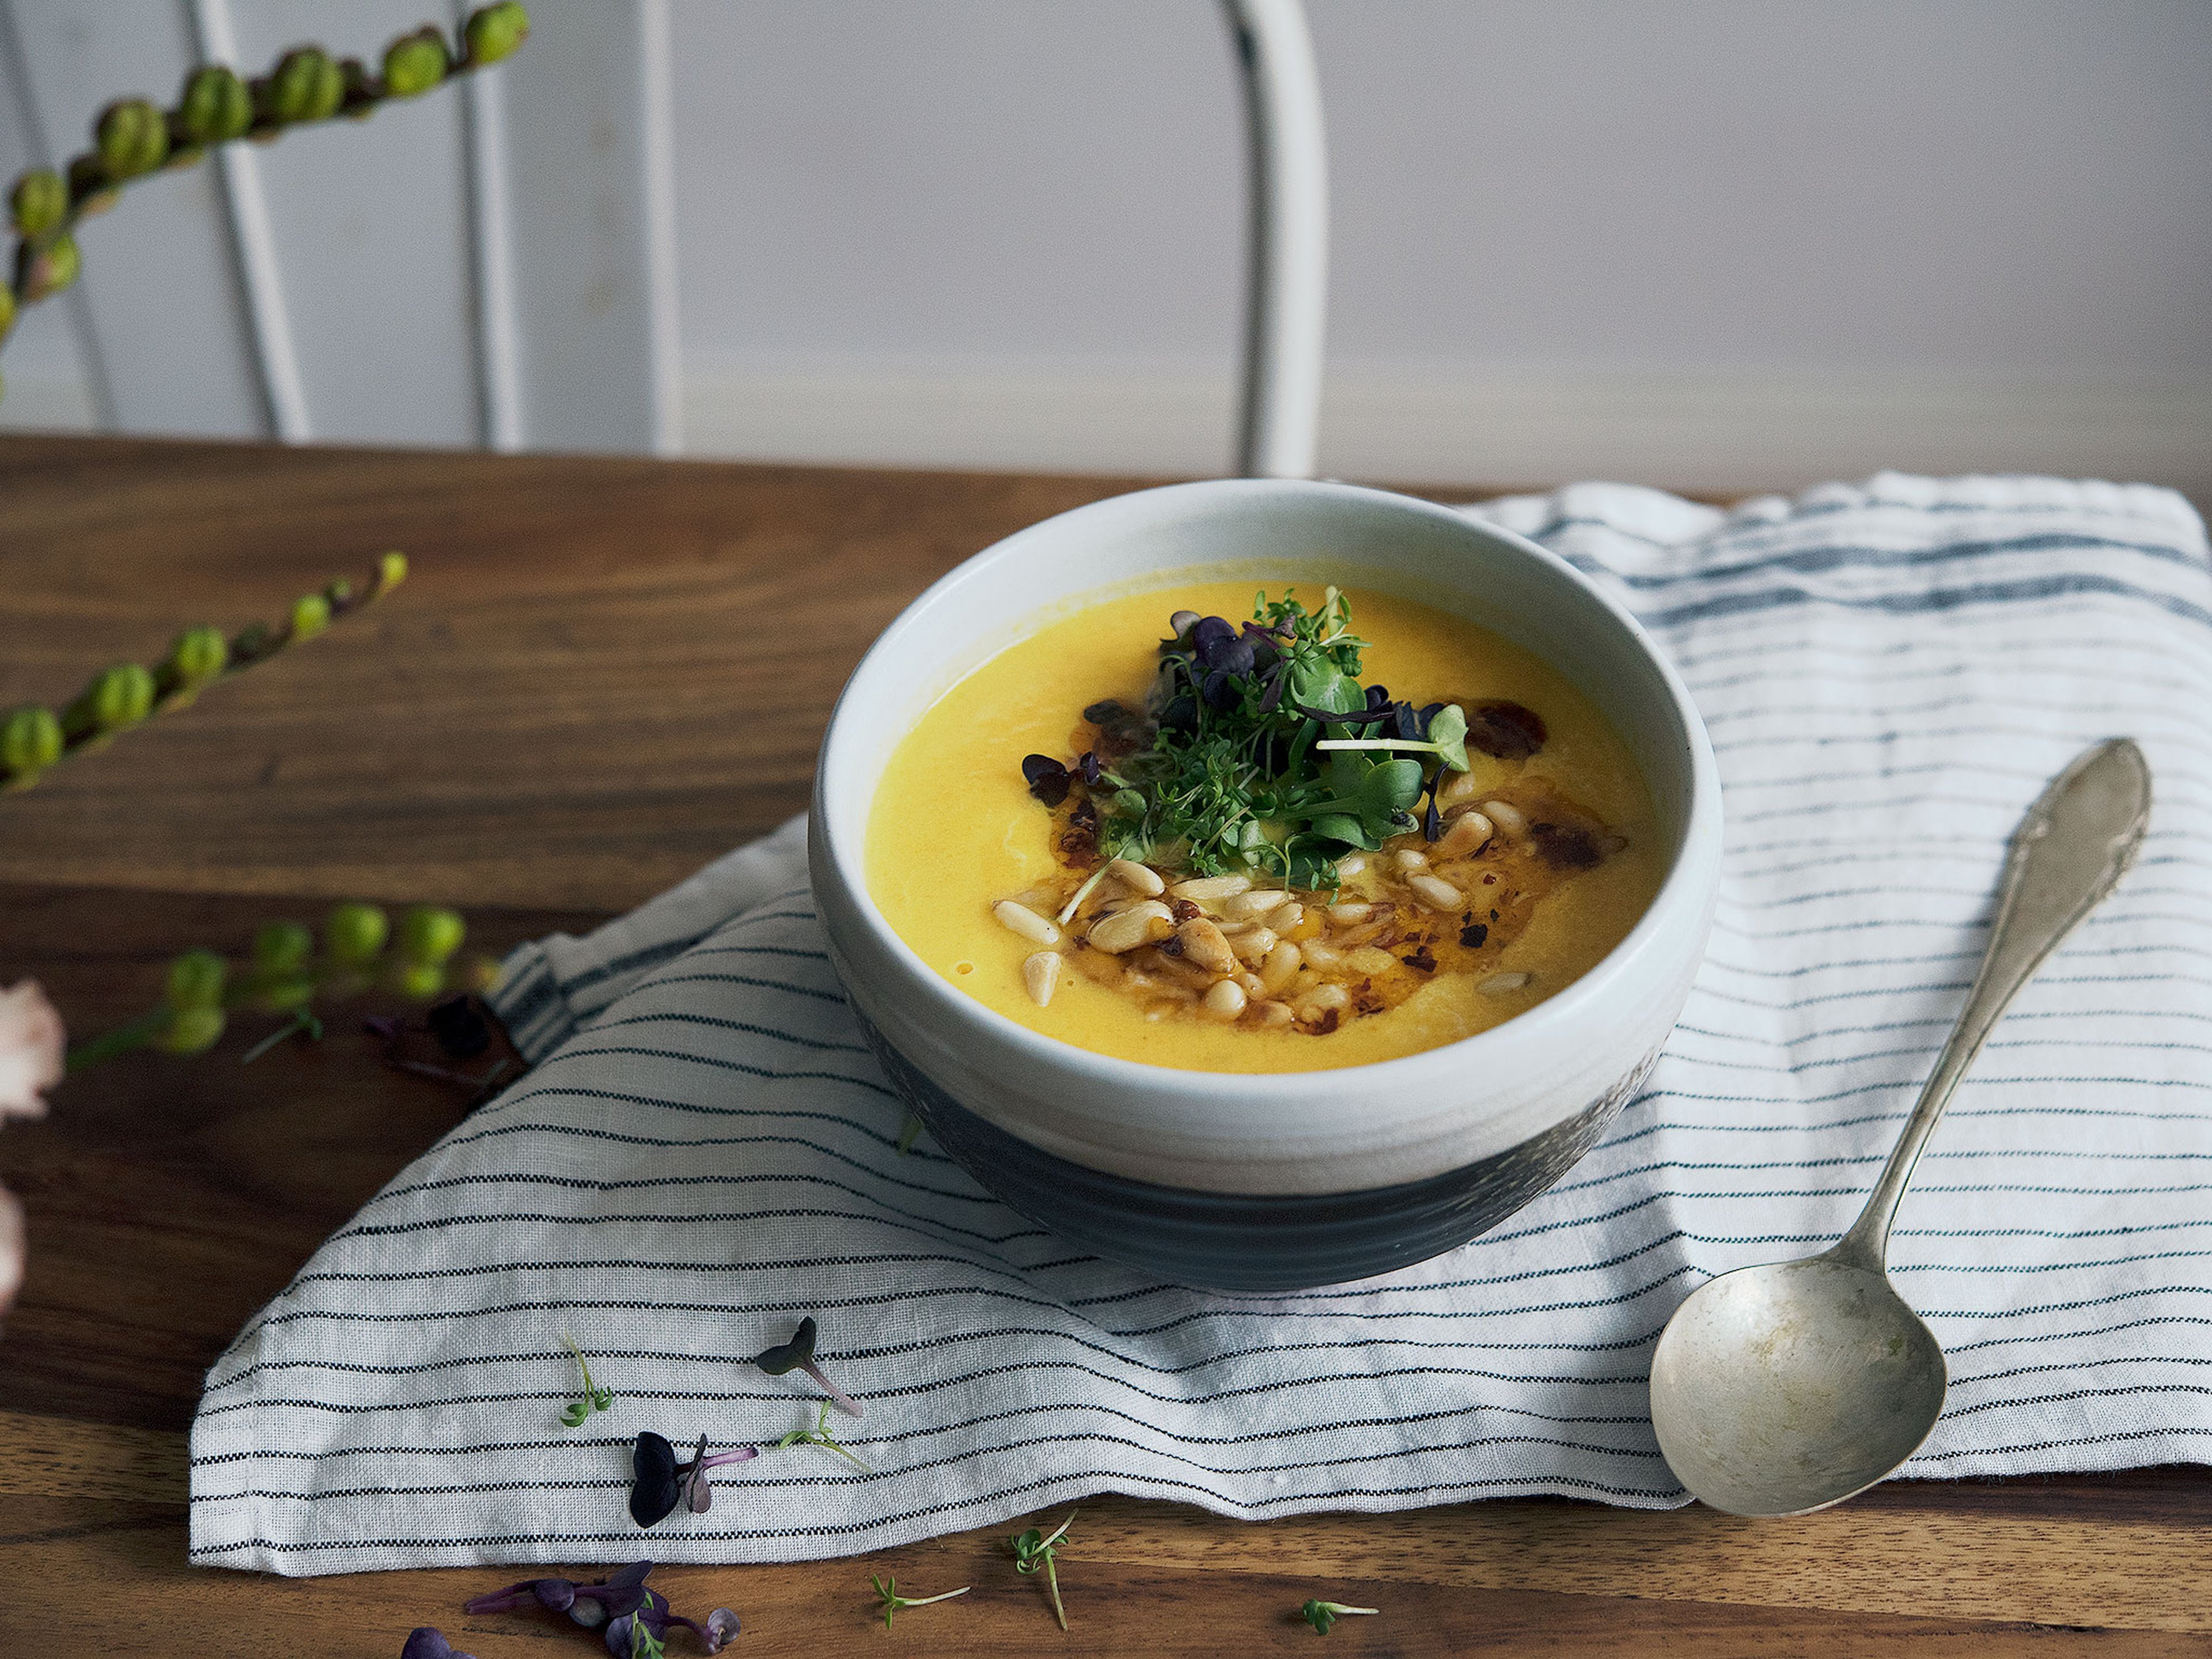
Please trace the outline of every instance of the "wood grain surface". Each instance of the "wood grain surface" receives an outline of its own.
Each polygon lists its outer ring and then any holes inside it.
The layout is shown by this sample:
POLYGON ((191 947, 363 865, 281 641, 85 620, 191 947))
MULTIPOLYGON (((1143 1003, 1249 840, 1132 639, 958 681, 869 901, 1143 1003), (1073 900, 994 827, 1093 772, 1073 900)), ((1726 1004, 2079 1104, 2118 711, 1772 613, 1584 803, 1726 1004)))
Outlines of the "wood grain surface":
MULTIPOLYGON (((14 438, 0 441, 0 703, 64 701, 100 665, 155 657, 184 624, 278 617, 293 596, 398 545, 415 562, 410 582, 368 613, 0 804, 0 982, 36 973, 80 1033, 123 1022, 155 999, 165 959, 198 943, 240 952, 258 924, 351 896, 455 902, 489 950, 629 906, 801 807, 830 699, 874 633, 931 579, 1003 533, 1131 482, 14 438)), ((1835 1511, 1775 1523, 1537 1500, 1244 1523, 1134 1499, 1086 1503, 1061 1561, 1071 1632, 1057 1631, 1036 1582, 1015 1575, 999 1528, 848 1560, 779 1567, 663 1570, 653 1580, 688 1611, 731 1604, 746 1623, 735 1652, 1221 1655, 1316 1650, 1296 1610, 1311 1595, 1382 1607, 1381 1617, 1340 1621, 1320 1653, 1616 1652, 1631 1644, 1692 1654, 2212 1653, 2212 1477, 2195 1469, 2003 1482, 1892 1483, 1835 1511), (876 1620, 866 1575, 888 1570, 914 1595, 973 1584, 959 1601, 876 1620)), ((49 1120, 0 1133, 0 1176, 25 1199, 33 1234, 31 1279, 0 1342, 0 1573, 11 1586, 0 1652, 222 1651, 390 1656, 423 1622, 480 1656, 605 1651, 550 1618, 464 1616, 460 1601, 506 1579, 497 1569, 284 1580, 185 1565, 184 1435, 206 1364, 331 1229, 466 1109, 458 1093, 386 1069, 350 1014, 319 1045, 289 1044, 248 1067, 238 1057, 269 1023, 244 1019, 210 1056, 131 1055, 58 1089, 49 1120)))

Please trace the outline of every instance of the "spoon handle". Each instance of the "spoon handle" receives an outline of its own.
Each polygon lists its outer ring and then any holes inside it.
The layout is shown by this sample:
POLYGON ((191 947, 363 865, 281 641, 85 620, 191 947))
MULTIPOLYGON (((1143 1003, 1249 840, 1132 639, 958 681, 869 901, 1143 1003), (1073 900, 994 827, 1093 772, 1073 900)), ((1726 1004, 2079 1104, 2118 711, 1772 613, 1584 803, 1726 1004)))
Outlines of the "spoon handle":
POLYGON ((2150 809, 2150 777, 2142 753, 2131 739, 2115 738, 2099 744, 2077 757, 2032 805, 2012 837, 1996 915, 1981 963, 1962 1012, 1893 1152, 1859 1218, 1831 1254, 1881 1272, 1893 1219, 1918 1157, 1962 1077, 2016 994, 2058 944, 2109 894, 2133 862, 2142 840, 2150 809))

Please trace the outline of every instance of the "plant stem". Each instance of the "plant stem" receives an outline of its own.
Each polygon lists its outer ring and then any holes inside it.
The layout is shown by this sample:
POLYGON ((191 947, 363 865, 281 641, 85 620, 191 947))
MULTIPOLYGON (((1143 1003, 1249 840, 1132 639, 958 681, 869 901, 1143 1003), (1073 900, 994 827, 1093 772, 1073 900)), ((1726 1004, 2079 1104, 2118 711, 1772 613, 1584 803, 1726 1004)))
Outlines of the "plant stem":
POLYGON ((97 1036, 70 1049, 65 1071, 71 1075, 101 1061, 144 1046, 162 1030, 171 1016, 168 1008, 159 1008, 135 1021, 97 1036))

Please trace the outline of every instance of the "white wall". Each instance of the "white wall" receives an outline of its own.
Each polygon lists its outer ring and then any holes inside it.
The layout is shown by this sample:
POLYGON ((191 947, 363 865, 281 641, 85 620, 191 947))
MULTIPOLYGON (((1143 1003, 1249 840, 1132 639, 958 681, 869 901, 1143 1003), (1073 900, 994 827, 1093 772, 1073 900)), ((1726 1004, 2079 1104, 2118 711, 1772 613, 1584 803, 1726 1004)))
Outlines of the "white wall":
MULTIPOLYGON (((2212 12, 2204 0, 1310 0, 1330 125, 1335 236, 1323 468, 1346 476, 1500 482, 1607 474, 1713 489, 1800 484, 1875 468, 2039 470, 2154 478, 2212 497, 2212 12)), ((673 38, 681 367, 688 447, 698 453, 987 466, 1206 471, 1226 463, 1241 254, 1241 120, 1222 21, 1208 0, 674 1, 673 38)), ((72 384, 67 333, 35 315, 7 351, 8 419, 72 384)))

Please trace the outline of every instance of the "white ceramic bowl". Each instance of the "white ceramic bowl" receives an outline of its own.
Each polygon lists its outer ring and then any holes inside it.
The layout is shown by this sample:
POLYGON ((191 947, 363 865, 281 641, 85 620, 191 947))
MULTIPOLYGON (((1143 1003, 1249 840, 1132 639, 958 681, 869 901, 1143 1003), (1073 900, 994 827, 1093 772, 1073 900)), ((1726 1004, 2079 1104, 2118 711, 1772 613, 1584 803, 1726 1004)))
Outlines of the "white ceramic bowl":
POLYGON ((1568 564, 1528 540, 1415 499, 1339 483, 1225 480, 1149 489, 1076 509, 1015 534, 966 562, 919 598, 872 647, 841 696, 820 755, 810 835, 811 872, 835 968, 885 1066, 945 1148, 1009 1204, 1079 1244, 1180 1281, 1225 1289, 1286 1290, 1364 1277, 1462 1243, 1547 1186, 1601 1135, 1639 1082, 1677 1018, 1705 946, 1720 873, 1721 799, 1710 742, 1683 684, 1632 620, 1568 564), (1153 586, 1184 572, 1380 588, 1479 622, 1551 663, 1591 698, 1633 751, 1654 796, 1672 859, 1659 895, 1625 940, 1583 977, 1529 1011, 1472 1038, 1383 1063, 1313 1072, 1245 1076, 1158 1067, 1092 1054, 1038 1034, 974 1001, 928 969, 884 920, 865 884, 864 842, 874 787, 893 748, 930 702, 964 672, 1080 599, 1153 586))

